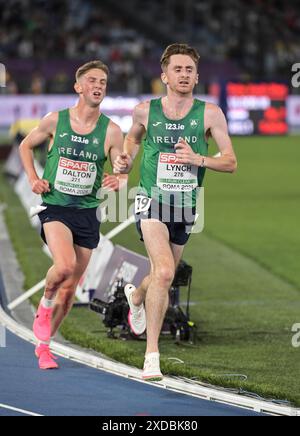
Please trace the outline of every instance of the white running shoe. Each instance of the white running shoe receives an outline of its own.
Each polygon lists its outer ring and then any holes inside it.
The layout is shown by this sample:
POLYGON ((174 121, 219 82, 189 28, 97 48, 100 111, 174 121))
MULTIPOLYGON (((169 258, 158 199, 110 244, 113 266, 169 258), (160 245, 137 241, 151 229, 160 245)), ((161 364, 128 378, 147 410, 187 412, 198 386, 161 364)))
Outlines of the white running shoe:
POLYGON ((140 336, 145 332, 146 328, 146 314, 144 304, 140 306, 135 306, 132 301, 132 293, 136 290, 135 286, 129 284, 125 286, 125 290, 124 290, 130 309, 128 316, 128 322, 132 331, 136 336, 140 336))
POLYGON ((158 353, 149 353, 145 355, 145 360, 143 374, 142 376, 143 380, 148 381, 159 381, 163 380, 163 376, 160 369, 160 354, 158 353))

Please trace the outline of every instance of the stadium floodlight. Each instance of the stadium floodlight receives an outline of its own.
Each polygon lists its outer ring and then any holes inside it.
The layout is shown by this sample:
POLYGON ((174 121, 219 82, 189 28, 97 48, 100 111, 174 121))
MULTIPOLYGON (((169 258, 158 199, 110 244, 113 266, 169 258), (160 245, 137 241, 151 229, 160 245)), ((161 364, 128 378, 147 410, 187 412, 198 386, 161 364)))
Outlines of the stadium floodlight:
POLYGON ((6 87, 6 69, 5 65, 0 63, 0 87, 6 87))

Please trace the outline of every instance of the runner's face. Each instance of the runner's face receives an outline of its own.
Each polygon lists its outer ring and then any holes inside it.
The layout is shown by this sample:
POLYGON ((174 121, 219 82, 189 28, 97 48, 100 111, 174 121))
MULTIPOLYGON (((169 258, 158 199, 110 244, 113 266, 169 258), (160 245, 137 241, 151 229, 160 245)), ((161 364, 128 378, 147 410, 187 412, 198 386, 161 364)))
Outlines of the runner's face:
POLYGON ((173 55, 170 59, 170 63, 165 71, 163 72, 162 77, 163 82, 173 91, 182 95, 191 94, 198 83, 199 77, 197 71, 197 67, 195 63, 191 57, 186 55, 173 55))
POLYGON ((102 102, 106 95, 107 83, 107 76, 105 72, 99 69, 92 69, 83 76, 79 80, 77 92, 82 95, 84 99, 89 106, 95 107, 99 106, 102 102))

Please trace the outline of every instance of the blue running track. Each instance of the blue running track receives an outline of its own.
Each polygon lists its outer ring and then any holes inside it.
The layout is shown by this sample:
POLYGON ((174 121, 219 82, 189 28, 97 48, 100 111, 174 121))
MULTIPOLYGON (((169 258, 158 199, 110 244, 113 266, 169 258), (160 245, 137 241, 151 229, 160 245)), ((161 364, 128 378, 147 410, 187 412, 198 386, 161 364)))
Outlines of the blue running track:
POLYGON ((8 410, 6 406, 48 416, 210 416, 256 416, 257 414, 241 409, 199 399, 158 388, 145 384, 129 380, 64 359, 58 359, 61 369, 56 371, 40 371, 38 368, 33 346, 8 332, 7 337, 7 348, 0 348, 0 416, 25 416, 23 412, 8 410))

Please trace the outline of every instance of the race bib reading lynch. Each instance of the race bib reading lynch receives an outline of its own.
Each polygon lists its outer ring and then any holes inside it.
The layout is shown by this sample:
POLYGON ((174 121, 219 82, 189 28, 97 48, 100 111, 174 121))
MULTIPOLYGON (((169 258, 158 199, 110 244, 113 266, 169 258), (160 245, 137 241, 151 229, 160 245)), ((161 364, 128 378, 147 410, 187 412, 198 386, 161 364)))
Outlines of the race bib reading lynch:
POLYGON ((192 191, 198 187, 198 167, 194 165, 178 163, 178 159, 176 153, 160 153, 158 165, 157 178, 157 186, 161 189, 165 191, 176 192, 188 192, 192 191))
POLYGON ((95 163, 76 161, 69 159, 61 157, 59 163, 55 183, 55 189, 60 192, 66 194, 77 196, 85 196, 89 195, 93 192, 93 188, 96 180, 97 174, 97 167, 95 163))

